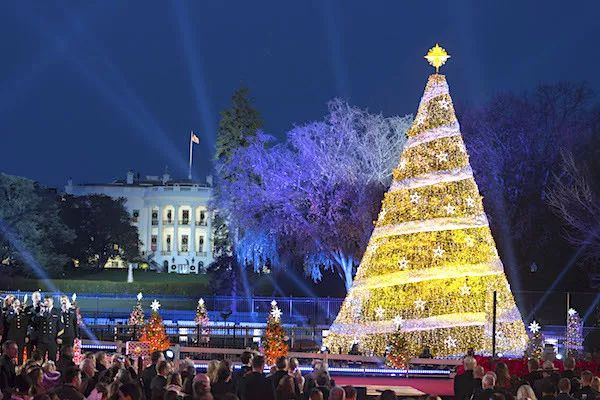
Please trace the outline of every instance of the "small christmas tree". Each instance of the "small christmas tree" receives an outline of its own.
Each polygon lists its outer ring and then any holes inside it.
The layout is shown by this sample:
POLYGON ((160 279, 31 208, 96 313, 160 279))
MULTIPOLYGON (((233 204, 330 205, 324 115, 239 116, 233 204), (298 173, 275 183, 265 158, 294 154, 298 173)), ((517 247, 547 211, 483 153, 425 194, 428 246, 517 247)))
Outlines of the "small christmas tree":
POLYGON ((150 352, 157 351, 165 351, 171 346, 164 326, 163 321, 158 312, 160 304, 156 299, 151 303, 152 313, 148 322, 144 327, 140 341, 148 344, 150 352))
POLYGON ((144 325, 145 319, 144 312, 142 306, 141 301, 143 297, 141 291, 137 296, 137 301, 131 312, 128 322, 130 328, 129 332, 133 340, 136 340, 142 329, 144 325))
POLYGON ((583 348, 583 324, 579 315, 577 311, 572 308, 568 310, 568 320, 567 324, 565 345, 566 351, 567 356, 571 356, 576 357, 582 352, 583 348))
POLYGON ((198 333, 198 340, 200 343, 200 339, 206 342, 209 340, 208 334, 209 336, 208 324, 209 326, 209 317, 205 305, 203 298, 200 298, 198 301, 195 318, 195 324, 197 325, 198 333))
POLYGON ((264 351, 267 363, 268 365, 273 365, 278 357, 287 355, 288 351, 288 346, 285 341, 285 331, 281 323, 281 311, 277 305, 277 303, 274 299, 271 303, 272 308, 267 321, 267 326, 264 341, 264 351))
POLYGON ((540 359, 542 355, 544 350, 545 340, 543 335, 541 332, 541 328, 539 324, 535 320, 529 324, 529 329, 532 335, 529 339, 525 352, 526 357, 531 358, 540 359))
POLYGON ((391 336, 389 340, 389 350, 386 356, 386 364, 393 368, 402 369, 407 367, 410 359, 408 341, 403 333, 399 327, 391 336))

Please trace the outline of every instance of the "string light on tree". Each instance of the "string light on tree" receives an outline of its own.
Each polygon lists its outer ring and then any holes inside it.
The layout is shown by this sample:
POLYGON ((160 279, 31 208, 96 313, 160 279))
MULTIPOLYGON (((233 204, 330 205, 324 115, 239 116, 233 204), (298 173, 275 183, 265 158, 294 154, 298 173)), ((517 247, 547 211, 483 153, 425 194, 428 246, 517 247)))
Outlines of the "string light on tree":
POLYGON ((450 104, 447 99, 443 99, 441 100, 440 100, 439 104, 442 109, 446 109, 447 110, 449 108, 450 104))

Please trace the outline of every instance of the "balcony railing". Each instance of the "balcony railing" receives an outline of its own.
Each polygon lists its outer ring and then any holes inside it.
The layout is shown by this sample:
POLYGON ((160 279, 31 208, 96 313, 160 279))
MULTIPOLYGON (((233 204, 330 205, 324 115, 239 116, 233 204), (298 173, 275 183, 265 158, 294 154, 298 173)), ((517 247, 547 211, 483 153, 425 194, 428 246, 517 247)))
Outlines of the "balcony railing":
POLYGON ((151 223, 153 226, 157 226, 158 224, 158 220, 154 219, 152 219, 151 223))
POLYGON ((201 221, 196 221, 195 225, 196 224, 198 226, 207 226, 207 221, 205 220, 199 220, 201 221))
POLYGON ((167 220, 163 220, 163 225, 171 225, 173 224, 173 220, 171 219, 172 220, 168 219, 165 219, 167 220))
POLYGON ((183 220, 179 220, 179 224, 182 225, 189 225, 190 222, 189 219, 181 219, 183 220))
POLYGON ((178 255, 181 256, 187 256, 189 252, 187 250, 183 251, 185 250, 180 250, 179 252, 178 250, 178 255))

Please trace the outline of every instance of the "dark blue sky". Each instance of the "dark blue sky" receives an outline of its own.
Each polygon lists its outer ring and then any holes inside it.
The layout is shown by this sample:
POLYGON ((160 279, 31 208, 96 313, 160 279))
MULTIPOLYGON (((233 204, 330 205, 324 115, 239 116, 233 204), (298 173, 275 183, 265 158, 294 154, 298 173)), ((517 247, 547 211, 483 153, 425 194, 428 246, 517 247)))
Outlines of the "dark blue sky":
POLYGON ((474 104, 499 91, 532 89, 537 83, 563 80, 588 81, 595 90, 600 89, 598 39, 600 35, 600 2, 516 1, 263 1, 19 1, 0 2, 0 147, 0 171, 29 177, 51 186, 62 186, 69 175, 77 182, 108 181, 132 168, 144 174, 161 174, 167 164, 173 175, 186 175, 189 129, 197 131, 203 142, 195 151, 195 174, 205 176, 212 154, 219 111, 228 106, 231 92, 242 84, 250 88, 255 104, 264 116, 267 132, 280 136, 291 126, 323 117, 326 101, 336 96, 348 98, 352 104, 387 115, 412 113, 416 109, 427 75, 432 71, 422 57, 437 40, 453 55, 443 72, 447 74, 455 102, 474 104))

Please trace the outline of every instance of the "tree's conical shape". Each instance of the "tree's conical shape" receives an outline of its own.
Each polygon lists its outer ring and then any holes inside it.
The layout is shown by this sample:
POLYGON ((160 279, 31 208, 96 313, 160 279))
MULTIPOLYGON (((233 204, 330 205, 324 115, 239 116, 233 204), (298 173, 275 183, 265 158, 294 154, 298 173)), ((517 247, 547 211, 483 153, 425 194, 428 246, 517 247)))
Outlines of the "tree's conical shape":
POLYGON ((462 138, 445 77, 436 73, 429 77, 415 120, 408 132, 409 138, 404 149, 391 186, 384 198, 378 219, 352 286, 326 340, 326 344, 333 352, 349 350, 356 341, 364 353, 383 354, 391 335, 399 325, 408 341, 411 354, 417 356, 425 346, 429 346, 434 356, 449 356, 463 354, 470 348, 482 353, 491 353, 491 336, 493 291, 497 291, 497 351, 506 354, 522 355, 527 342, 527 335, 499 258, 462 138))

